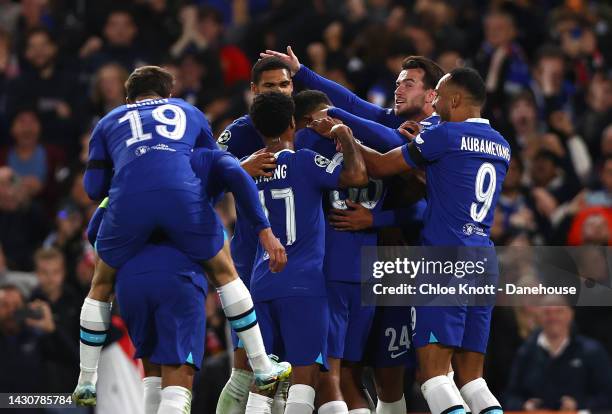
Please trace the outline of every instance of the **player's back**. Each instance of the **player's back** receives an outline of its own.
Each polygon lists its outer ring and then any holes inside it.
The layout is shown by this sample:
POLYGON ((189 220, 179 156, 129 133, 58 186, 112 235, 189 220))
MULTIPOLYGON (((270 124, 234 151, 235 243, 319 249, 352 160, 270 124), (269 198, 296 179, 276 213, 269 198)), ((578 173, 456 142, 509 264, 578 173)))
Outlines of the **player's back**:
POLYGON ((414 142, 418 145, 424 145, 425 141, 434 141, 426 151, 429 162, 426 167, 427 181, 427 207, 424 219, 423 241, 425 245, 468 246, 492 246, 489 236, 495 208, 508 167, 511 155, 509 144, 485 119, 475 118, 462 122, 446 122, 418 136, 414 142))
POLYGON ((114 171, 110 194, 119 191, 133 193, 161 189, 185 189, 191 186, 198 187, 199 183, 189 165, 191 150, 196 146, 214 147, 214 143, 207 120, 199 110, 181 99, 169 98, 165 99, 150 99, 118 107, 105 116, 95 128, 90 145, 103 145, 108 159, 112 160, 114 171))
MULTIPOLYGON (((324 270, 327 280, 333 281, 354 282, 361 282, 361 262, 359 258, 363 246, 377 246, 377 233, 373 231, 338 231, 328 222, 326 214, 325 227, 325 235, 326 251, 324 263, 324 270)), ((383 180, 375 179, 370 180, 367 188, 332 189, 325 194, 323 200, 324 211, 327 213, 331 209, 347 210, 347 206, 345 200, 349 199, 360 204, 374 213, 382 209, 383 204, 382 200, 386 193, 386 189, 383 180)), ((296 134, 296 148, 309 148, 330 159, 332 163, 342 164, 343 156, 341 152, 337 152, 334 142, 318 134, 307 127, 296 134)))
POLYGON ((245 115, 233 121, 222 133, 217 140, 217 144, 220 149, 225 150, 229 152, 239 159, 246 157, 264 147, 263 141, 260 135, 255 128, 249 115, 245 115))
POLYGON ((322 198, 326 190, 337 186, 341 168, 323 156, 312 151, 304 149, 298 151, 284 150, 277 153, 277 164, 272 177, 258 177, 256 181, 261 201, 265 208, 273 231, 285 247, 288 258, 287 266, 281 273, 273 274, 268 270, 268 257, 259 245, 251 281, 251 291, 254 298, 260 301, 281 297, 300 296, 325 296, 325 282, 322 269, 325 243, 325 233, 322 198))

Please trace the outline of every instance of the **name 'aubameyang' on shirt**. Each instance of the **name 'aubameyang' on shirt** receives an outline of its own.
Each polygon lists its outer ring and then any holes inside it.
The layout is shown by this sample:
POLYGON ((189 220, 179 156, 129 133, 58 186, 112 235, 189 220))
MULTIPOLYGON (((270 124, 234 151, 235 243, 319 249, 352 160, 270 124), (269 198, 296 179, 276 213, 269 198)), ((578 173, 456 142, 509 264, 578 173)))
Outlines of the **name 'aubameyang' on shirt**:
POLYGON ((510 162, 510 148, 501 144, 485 139, 481 138, 471 137, 462 136, 461 141, 461 145, 460 149, 463 151, 479 152, 500 157, 510 162))

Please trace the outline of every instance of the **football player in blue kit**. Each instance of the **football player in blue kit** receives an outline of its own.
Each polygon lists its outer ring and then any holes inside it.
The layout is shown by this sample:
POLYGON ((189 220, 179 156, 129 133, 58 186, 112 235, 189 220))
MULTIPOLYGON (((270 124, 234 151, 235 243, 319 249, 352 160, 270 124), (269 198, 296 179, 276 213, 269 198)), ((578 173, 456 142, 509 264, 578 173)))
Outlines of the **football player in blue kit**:
MULTIPOLYGON (((237 119, 222 132, 217 141, 219 148, 226 150, 242 161, 242 166, 252 176, 268 175, 267 169, 275 168, 275 159, 272 153, 263 151, 264 145, 263 139, 253 124, 251 117, 247 114, 237 119)), ((216 410, 217 414, 243 414, 245 409, 249 390, 253 377, 244 349, 233 330, 232 339, 234 347, 234 355, 232 372, 228 381, 224 387, 218 400, 216 410)), ((258 242, 257 236, 253 230, 249 221, 244 218, 241 207, 237 206, 237 216, 233 236, 231 240, 231 255, 237 271, 247 288, 250 283, 250 279, 258 242)), ((291 96, 293 89, 289 67, 278 58, 270 57, 258 60, 253 67, 251 75, 251 91, 255 96, 265 92, 279 92, 291 96)), ((282 398, 278 398, 278 403, 282 404, 282 398)))
MULTIPOLYGON (((427 207, 425 212, 422 242, 423 246, 455 246, 488 247, 493 246, 489 236, 495 208, 510 161, 510 148, 506 140, 481 117, 481 110, 486 97, 485 85, 479 74, 471 68, 460 68, 452 71, 440 80, 436 88, 437 95, 433 104, 442 121, 438 126, 422 132, 411 143, 383 154, 361 146, 369 174, 378 177, 392 176, 418 167, 426 169, 427 207), (463 231, 466 225, 478 231, 463 231)), ((501 407, 482 377, 484 359, 490 326, 492 306, 459 306, 438 307, 415 306, 413 340, 423 381, 422 390, 432 413, 465 413, 460 396, 464 399, 473 413, 502 413, 501 407), (456 394, 446 374, 452 359, 461 396, 456 394)))
MULTIPOLYGON (((182 100, 170 98, 174 80, 171 74, 159 67, 145 66, 135 70, 126 81, 127 104, 117 108, 105 116, 95 128, 90 142, 88 164, 84 179, 85 188, 92 199, 100 199, 108 194, 110 200, 96 239, 96 249, 99 255, 90 291, 81 311, 80 374, 74 396, 78 403, 95 405, 95 388, 100 350, 108 329, 110 317, 110 298, 114 285, 116 271, 142 248, 154 231, 162 231, 178 249, 192 260, 198 262, 216 283, 224 311, 234 325, 239 326, 259 387, 269 387, 290 368, 271 360, 266 354, 248 290, 238 278, 220 232, 215 213, 203 192, 202 183, 192 169, 190 162, 193 148, 198 146, 211 148, 215 145, 206 119, 200 111, 182 100)), ((261 242, 270 250, 272 271, 280 271, 286 263, 284 248, 268 228, 260 231, 261 242)))
MULTIPOLYGON (((374 314, 374 306, 361 306, 361 250, 363 246, 377 246, 377 236, 375 232, 369 231, 346 232, 336 230, 329 221, 329 212, 334 210, 345 211, 348 203, 357 203, 370 211, 376 216, 381 213, 382 201, 386 192, 386 188, 382 180, 370 180, 366 188, 333 189, 323 198, 325 215, 325 257, 323 270, 325 275, 330 313, 330 324, 328 338, 328 354, 329 372, 321 372, 317 394, 318 411, 322 413, 359 412, 370 412, 369 397, 365 394, 362 382, 362 362, 374 314)), ((297 132, 295 142, 295 149, 307 149, 315 151, 337 163, 342 163, 343 155, 329 139, 320 135, 314 129, 302 127, 319 123, 311 118, 332 104, 323 92, 308 90, 295 94, 297 132)))
MULTIPOLYGON (((156 414, 161 405, 163 413, 178 412, 189 407, 194 371, 200 369, 204 348, 206 319, 204 303, 208 287, 201 267, 169 243, 161 234, 157 233, 139 252, 119 269, 115 287, 121 316, 126 322, 130 336, 136 348, 136 358, 142 358, 144 368, 145 414, 156 414)), ((258 193, 250 177, 232 156, 221 150, 196 149, 191 158, 191 163, 198 177, 206 184, 205 193, 211 201, 219 199, 223 191, 231 191, 254 228, 270 228, 269 223, 259 205, 258 193), (208 180, 212 176, 216 179, 208 180)), ((109 201, 107 197, 95 213, 88 227, 88 237, 93 245, 109 201)), ((219 220, 215 223, 219 237, 223 237, 219 220)), ((97 339, 93 332, 86 331, 93 342, 97 339)), ((211 282, 215 286, 219 282, 211 277, 211 282)))
MULTIPOLYGON (((275 154, 276 166, 272 176, 256 178, 260 199, 266 210, 272 227, 280 236, 290 258, 287 267, 279 274, 269 273, 266 253, 259 246, 251 280, 251 291, 256 303, 256 309, 267 348, 293 364, 292 385, 289 389, 285 412, 291 414, 305 414, 314 411, 315 391, 321 366, 327 366, 329 316, 327 290, 323 267, 325 248, 325 225, 321 199, 332 189, 368 186, 368 178, 350 129, 341 124, 335 125, 330 134, 342 149, 343 163, 337 158, 331 160, 309 149, 294 150, 294 104, 291 98, 279 93, 266 93, 256 97, 250 109, 251 118, 266 142, 266 150, 275 154)), ((246 412, 271 407, 272 399, 251 392, 246 412)))

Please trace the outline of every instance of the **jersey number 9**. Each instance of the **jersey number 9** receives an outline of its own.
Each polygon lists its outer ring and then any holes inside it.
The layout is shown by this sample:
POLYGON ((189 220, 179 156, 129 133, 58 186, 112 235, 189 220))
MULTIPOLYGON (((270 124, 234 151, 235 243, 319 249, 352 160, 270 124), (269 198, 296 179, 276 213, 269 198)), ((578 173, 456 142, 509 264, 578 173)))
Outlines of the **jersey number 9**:
POLYGON ((475 195, 478 203, 483 203, 481 207, 475 201, 471 205, 470 214, 472 219, 476 222, 482 222, 486 217, 491 206, 496 187, 496 171, 494 166, 489 163, 483 163, 477 173, 475 183, 475 195), (485 180, 488 175, 489 177, 489 182, 485 190, 485 180))

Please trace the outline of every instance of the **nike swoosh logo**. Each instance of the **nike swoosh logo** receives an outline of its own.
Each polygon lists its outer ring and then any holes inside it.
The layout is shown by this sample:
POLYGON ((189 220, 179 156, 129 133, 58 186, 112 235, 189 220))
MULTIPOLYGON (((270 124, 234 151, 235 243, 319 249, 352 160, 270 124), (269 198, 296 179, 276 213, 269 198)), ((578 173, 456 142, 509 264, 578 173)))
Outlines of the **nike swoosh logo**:
POLYGON ((391 353, 391 355, 390 355, 392 359, 394 359, 408 352, 408 350, 405 350, 401 352, 396 354, 395 353, 391 353))

